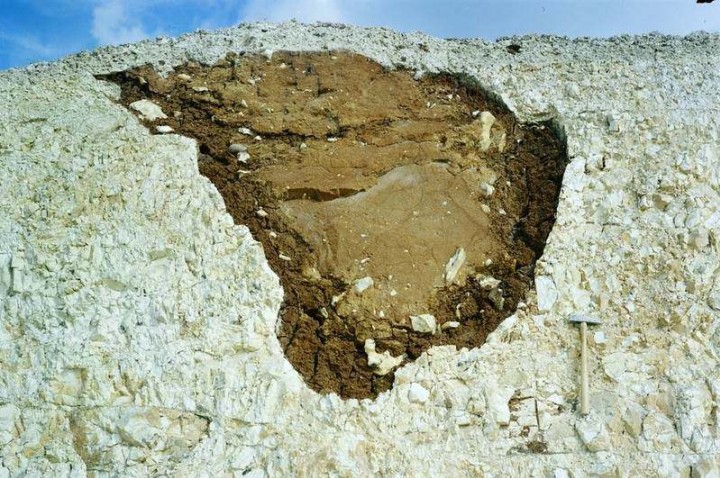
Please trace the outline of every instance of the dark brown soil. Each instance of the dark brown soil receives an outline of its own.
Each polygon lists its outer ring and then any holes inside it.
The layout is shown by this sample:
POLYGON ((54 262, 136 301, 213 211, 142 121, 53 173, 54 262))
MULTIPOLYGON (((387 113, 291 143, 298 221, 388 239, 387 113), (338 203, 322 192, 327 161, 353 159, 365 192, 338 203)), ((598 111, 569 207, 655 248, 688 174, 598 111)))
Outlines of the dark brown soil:
POLYGON ((279 338, 288 358, 313 389, 356 398, 373 397, 392 386, 393 374, 367 364, 366 342, 374 339, 378 352, 411 361, 432 345, 480 346, 501 321, 511 315, 532 285, 534 264, 542 252, 554 220, 566 158, 565 145, 548 124, 520 124, 506 107, 492 100, 467 78, 445 74, 414 80, 411 71, 389 71, 363 56, 336 52, 307 54, 275 53, 272 58, 230 55, 215 65, 185 64, 163 79, 149 67, 99 77, 120 84, 124 106, 145 98, 160 106, 168 118, 145 122, 154 133, 157 125, 169 125, 176 133, 195 138, 199 145, 199 170, 214 183, 236 223, 247 225, 264 250, 285 291, 279 338), (412 327, 410 315, 433 314, 439 327, 432 333, 419 333, 412 327), (466 257, 454 278, 446 276, 446 265, 461 248, 466 257), (228 148, 233 144, 245 145, 249 159, 228 148), (367 276, 373 284, 364 291, 353 286, 367 276))

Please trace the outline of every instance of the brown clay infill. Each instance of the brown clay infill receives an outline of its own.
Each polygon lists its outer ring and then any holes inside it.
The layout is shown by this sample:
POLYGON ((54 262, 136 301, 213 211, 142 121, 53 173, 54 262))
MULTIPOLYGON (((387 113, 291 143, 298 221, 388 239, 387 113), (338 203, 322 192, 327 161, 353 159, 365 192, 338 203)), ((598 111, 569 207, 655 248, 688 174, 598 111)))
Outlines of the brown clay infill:
POLYGON ((271 58, 230 55, 215 65, 183 64, 165 79, 146 67, 102 77, 120 84, 124 106, 146 98, 159 106, 168 117, 145 122, 153 132, 160 124, 199 141, 199 171, 214 183, 236 223, 247 225, 264 250, 285 291, 279 338, 288 358, 313 389, 356 398, 372 397, 391 387, 396 363, 411 361, 432 345, 480 346, 502 320, 512 314, 531 286, 534 267, 553 224, 566 157, 564 145, 547 124, 521 125, 507 108, 492 101, 468 80, 444 74, 415 80, 409 71, 388 71, 366 57, 345 53, 275 53, 271 58))

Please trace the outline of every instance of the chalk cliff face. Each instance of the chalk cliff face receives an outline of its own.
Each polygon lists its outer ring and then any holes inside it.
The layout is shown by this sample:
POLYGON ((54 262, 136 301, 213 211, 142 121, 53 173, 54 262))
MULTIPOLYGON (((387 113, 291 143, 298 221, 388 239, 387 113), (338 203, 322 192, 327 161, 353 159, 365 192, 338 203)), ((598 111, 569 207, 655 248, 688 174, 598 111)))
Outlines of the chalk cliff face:
POLYGON ((720 265, 718 253, 720 234, 720 37, 702 34, 681 38, 654 36, 572 41, 549 37, 523 37, 496 42, 439 40, 419 34, 402 35, 384 29, 292 24, 260 24, 98 50, 53 63, 0 73, 0 252, 0 477, 9 476, 423 476, 716 476, 720 471, 720 265), (162 72, 189 60, 211 64, 230 52, 317 51, 343 49, 363 54, 388 67, 467 73, 500 98, 524 121, 551 119, 565 132, 570 162, 565 173, 556 222, 536 271, 536 292, 479 349, 432 348, 414 362, 397 370, 393 388, 370 402, 311 392, 284 356, 275 334, 282 291, 260 248, 244 226, 234 225, 217 190, 198 171, 196 142, 178 135, 153 135, 118 100, 120 89, 93 76, 150 64, 162 72), (591 409, 587 418, 578 414, 579 339, 567 315, 592 312, 605 322, 590 334, 591 409))

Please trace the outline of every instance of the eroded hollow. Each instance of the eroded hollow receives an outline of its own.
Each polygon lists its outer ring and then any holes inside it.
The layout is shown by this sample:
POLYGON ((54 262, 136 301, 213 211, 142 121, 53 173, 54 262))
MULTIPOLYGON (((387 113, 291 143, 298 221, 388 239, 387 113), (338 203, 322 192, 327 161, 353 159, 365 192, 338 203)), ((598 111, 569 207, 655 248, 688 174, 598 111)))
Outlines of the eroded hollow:
POLYGON ((566 158, 565 144, 548 124, 521 124, 505 106, 491 99, 472 80, 448 73, 415 79, 412 71, 388 70, 362 56, 340 52, 323 53, 276 53, 271 57, 229 55, 215 65, 184 64, 164 79, 148 66, 101 77, 121 85, 123 104, 134 110, 154 133, 161 125, 198 140, 200 152, 199 170, 215 184, 235 222, 246 225, 262 244, 271 267, 279 276, 285 293, 278 336, 288 358, 313 390, 357 398, 373 397, 391 387, 397 363, 413 360, 432 345, 480 346, 501 321, 513 313, 532 285, 534 264, 542 252, 554 220, 566 158), (142 100, 148 100, 161 108, 161 116, 142 100))

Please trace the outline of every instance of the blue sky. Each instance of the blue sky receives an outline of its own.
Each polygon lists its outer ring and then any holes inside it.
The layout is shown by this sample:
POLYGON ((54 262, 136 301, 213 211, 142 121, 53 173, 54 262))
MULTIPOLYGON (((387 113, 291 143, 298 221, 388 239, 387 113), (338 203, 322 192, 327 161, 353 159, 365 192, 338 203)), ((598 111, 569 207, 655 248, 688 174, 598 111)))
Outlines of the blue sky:
POLYGON ((635 34, 657 31, 670 34, 685 34, 699 30, 720 32, 720 1, 712 4, 697 5, 694 0, 0 0, 0 69, 55 59, 68 54, 109 44, 121 44, 162 35, 173 36, 199 29, 214 29, 257 20, 282 21, 294 18, 303 22, 324 21, 343 22, 371 26, 386 26, 402 31, 421 31, 435 36, 449 38, 476 37, 493 40, 501 36, 532 33, 545 33, 572 36, 611 36, 624 33, 635 34))

